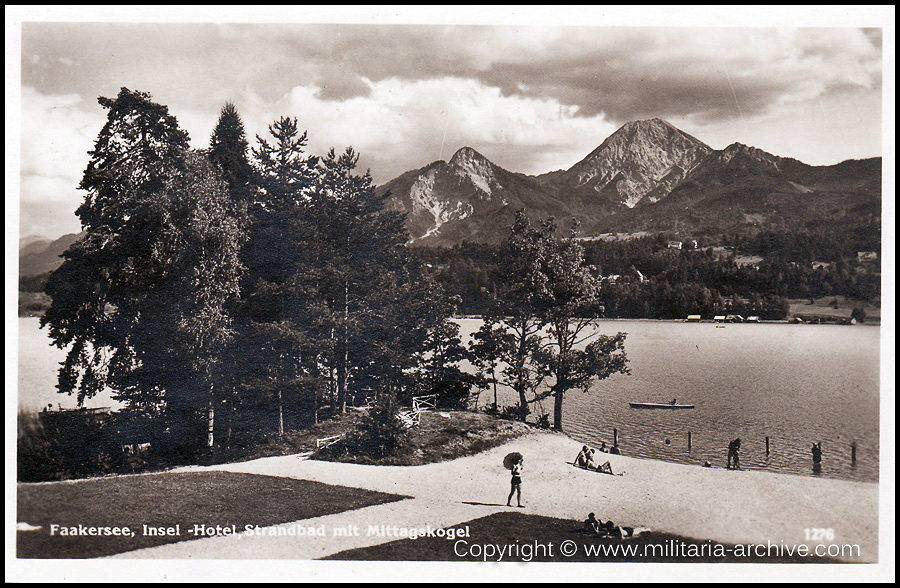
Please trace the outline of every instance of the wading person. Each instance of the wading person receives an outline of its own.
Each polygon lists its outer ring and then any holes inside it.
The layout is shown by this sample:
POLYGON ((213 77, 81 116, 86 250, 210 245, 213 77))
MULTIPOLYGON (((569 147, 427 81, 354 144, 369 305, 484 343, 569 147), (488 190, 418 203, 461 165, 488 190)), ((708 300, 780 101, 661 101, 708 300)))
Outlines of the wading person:
POLYGON ((740 438, 737 438, 730 442, 728 448, 728 456, 726 469, 740 470, 739 453, 741 442, 740 438))
POLYGON ((814 464, 820 464, 822 459, 822 455, 821 442, 817 443, 819 444, 813 443, 811 448, 812 456, 814 464))
POLYGON ((511 489, 507 501, 507 506, 512 506, 510 503, 514 493, 517 497, 517 507, 523 507, 521 499, 521 486, 522 482, 521 475, 523 468, 523 458, 519 457, 513 464, 511 468, 511 489))

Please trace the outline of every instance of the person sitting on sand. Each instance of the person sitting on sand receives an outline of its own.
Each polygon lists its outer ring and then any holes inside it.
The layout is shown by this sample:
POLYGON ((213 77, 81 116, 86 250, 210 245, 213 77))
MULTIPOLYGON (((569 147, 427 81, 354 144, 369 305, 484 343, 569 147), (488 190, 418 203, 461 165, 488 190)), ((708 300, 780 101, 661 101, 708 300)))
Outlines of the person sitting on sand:
POLYGON ((591 512, 588 516, 584 523, 583 531, 589 534, 599 534, 600 527, 600 523, 595 517, 595 513, 591 512))
POLYGON ((620 455, 620 450, 616 442, 609 450, 610 455, 611 454, 620 455))
POLYGON ((606 445, 605 442, 601 442, 601 445, 599 449, 600 452, 606 453, 608 450, 606 445))
POLYGON ((582 448, 575 460, 574 465, 581 467, 587 467, 587 464, 591 457, 589 448, 585 444, 582 448))

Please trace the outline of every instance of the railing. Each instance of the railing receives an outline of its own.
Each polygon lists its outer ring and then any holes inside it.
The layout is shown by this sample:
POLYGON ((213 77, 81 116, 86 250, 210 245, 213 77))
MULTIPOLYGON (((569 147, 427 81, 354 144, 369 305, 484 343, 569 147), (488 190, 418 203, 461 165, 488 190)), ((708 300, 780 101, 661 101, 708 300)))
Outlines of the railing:
POLYGON ((344 433, 332 436, 323 438, 316 439, 316 448, 319 449, 332 445, 344 438, 345 434, 344 433))
POLYGON ((420 424, 420 411, 410 410, 403 410, 398 413, 398 416, 401 420, 406 428, 410 428, 419 424, 420 424))
POLYGON ((418 412, 429 409, 436 409, 437 394, 432 394, 430 395, 418 396, 412 398, 413 406, 413 411, 418 413, 418 412))

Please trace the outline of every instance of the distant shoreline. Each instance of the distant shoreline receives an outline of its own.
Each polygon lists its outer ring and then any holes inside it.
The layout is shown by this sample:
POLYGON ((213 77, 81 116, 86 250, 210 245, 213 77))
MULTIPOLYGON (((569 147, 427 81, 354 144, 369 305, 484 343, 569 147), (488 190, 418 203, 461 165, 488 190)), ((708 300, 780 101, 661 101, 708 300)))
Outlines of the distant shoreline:
MULTIPOLYGON (((727 325, 754 324, 814 325, 821 326, 881 326, 881 320, 874 320, 854 325, 844 325, 834 322, 810 323, 811 322, 795 323, 788 319, 778 320, 762 320, 751 322, 746 321, 733 323, 723 322, 719 322, 712 319, 703 319, 699 321, 689 321, 686 319, 667 319, 645 318, 599 318, 591 320, 601 322, 610 322, 639 321, 659 323, 679 323, 727 325)), ((474 315, 458 315, 453 317, 453 320, 484 320, 482 316, 474 315)))

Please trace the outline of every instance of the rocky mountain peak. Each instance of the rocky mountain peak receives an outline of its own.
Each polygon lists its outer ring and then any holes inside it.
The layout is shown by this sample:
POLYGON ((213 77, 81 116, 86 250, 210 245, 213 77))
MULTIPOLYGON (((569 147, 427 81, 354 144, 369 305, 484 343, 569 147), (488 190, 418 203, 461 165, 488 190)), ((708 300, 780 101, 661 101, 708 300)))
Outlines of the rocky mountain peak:
POLYGON ((449 161, 449 168, 458 176, 469 181, 481 192, 489 197, 498 186, 494 164, 482 155, 470 147, 463 147, 457 151, 449 161))
POLYGON ((526 209, 533 220, 552 216, 562 223, 578 218, 587 232, 638 231, 650 227, 665 231, 678 226, 738 228, 748 224, 758 228, 761 218, 777 224, 788 218, 820 219, 823 207, 818 199, 807 196, 814 191, 838 199, 850 194, 873 209, 880 194, 881 160, 818 168, 738 143, 717 151, 658 117, 626 123, 573 167, 532 177, 504 170, 471 147, 461 147, 448 161, 440 160, 405 173, 379 188, 381 193, 390 193, 389 207, 405 214, 412 241, 451 245, 465 241, 499 242, 518 210, 526 209))
POLYGON ((602 193, 617 202, 631 208, 646 197, 653 201, 679 183, 711 149, 705 144, 661 119, 655 118, 649 120, 635 121, 625 124, 585 158, 559 177, 562 181, 570 185, 588 188, 597 193, 602 193))
POLYGON ((456 151, 456 152, 451 158, 448 165, 455 166, 461 166, 465 165, 469 162, 490 163, 485 157, 472 148, 467 146, 465 146, 456 151))
POLYGON ((749 166, 767 168, 778 171, 779 167, 780 158, 762 150, 751 146, 735 142, 716 154, 720 163, 732 166, 748 167, 749 166))

